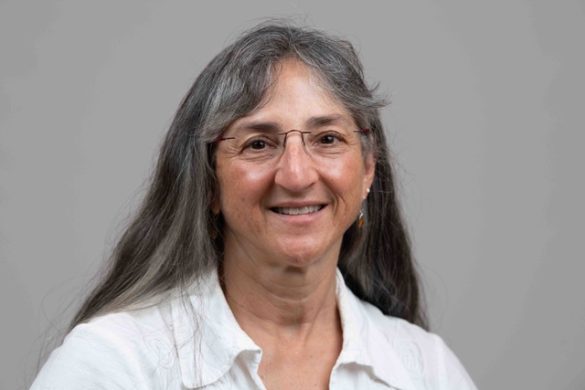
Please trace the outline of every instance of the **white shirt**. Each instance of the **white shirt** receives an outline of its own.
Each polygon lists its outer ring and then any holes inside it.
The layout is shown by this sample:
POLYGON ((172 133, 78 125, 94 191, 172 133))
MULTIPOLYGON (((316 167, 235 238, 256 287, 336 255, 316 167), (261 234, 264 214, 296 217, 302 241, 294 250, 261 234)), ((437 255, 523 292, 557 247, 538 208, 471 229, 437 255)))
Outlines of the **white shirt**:
MULTIPOLYGON (((265 389, 257 372, 263 352, 240 327, 229 307, 214 271, 183 295, 176 293, 149 307, 104 315, 77 326, 66 336, 62 345, 53 351, 32 386, 31 390, 106 389, 265 389)), ((329 385, 331 389, 396 389, 407 390, 430 389, 477 389, 455 356, 439 337, 403 320, 383 315, 379 309, 357 298, 345 284, 339 270, 337 275, 337 297, 343 332, 342 350, 332 371, 329 385)))

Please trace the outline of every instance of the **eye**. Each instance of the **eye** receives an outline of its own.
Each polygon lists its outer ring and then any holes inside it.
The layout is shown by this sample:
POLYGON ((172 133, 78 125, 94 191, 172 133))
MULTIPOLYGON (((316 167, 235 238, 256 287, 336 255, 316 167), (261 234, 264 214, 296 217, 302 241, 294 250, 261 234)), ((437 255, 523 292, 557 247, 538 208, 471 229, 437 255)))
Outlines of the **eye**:
POLYGON ((277 142, 273 140, 266 136, 254 136, 245 141, 241 146, 241 150, 244 152, 260 152, 268 150, 270 148, 276 148, 277 142))
POLYGON ((247 147, 254 150, 261 150, 267 147, 265 140, 257 139, 256 140, 252 140, 252 141, 248 143, 247 147))
POLYGON ((318 134, 315 140, 319 145, 326 146, 333 146, 338 145, 342 142, 344 141, 344 137, 339 133, 335 131, 326 131, 328 132, 323 132, 318 134))
POLYGON ((319 139, 319 142, 322 144, 334 144, 338 139, 339 138, 332 134, 324 134, 326 135, 322 135, 319 139))

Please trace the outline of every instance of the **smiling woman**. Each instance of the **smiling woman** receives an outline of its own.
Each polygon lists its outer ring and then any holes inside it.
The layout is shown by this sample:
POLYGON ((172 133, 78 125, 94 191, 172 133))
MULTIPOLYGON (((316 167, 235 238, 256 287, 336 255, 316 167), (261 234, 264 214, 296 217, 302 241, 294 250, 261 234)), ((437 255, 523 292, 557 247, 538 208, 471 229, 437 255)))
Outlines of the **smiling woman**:
POLYGON ((231 137, 235 146, 229 147, 225 141, 219 145, 216 152, 216 172, 219 189, 213 210, 225 220, 224 237, 226 252, 224 258, 224 271, 233 265, 241 269, 246 263, 251 267, 250 274, 261 272, 266 266, 258 267, 259 262, 282 268, 285 276, 290 266, 303 266, 303 271, 333 274, 337 266, 343 235, 355 220, 372 183, 374 172, 374 160, 371 149, 363 156, 358 128, 347 109, 316 82, 311 70, 299 60, 283 60, 275 71, 275 81, 260 108, 237 120, 226 129, 224 140, 229 141, 231 137), (303 131, 283 129, 308 129, 303 131))
POLYGON ((395 194, 385 138, 378 111, 382 105, 364 83, 361 65, 350 43, 317 31, 274 22, 257 26, 215 57, 200 75, 182 103, 163 145, 154 179, 142 208, 117 245, 107 276, 91 294, 75 318, 63 344, 54 351, 34 382, 33 389, 188 388, 339 388, 464 389, 475 388, 462 366, 438 336, 428 333, 420 304, 418 281, 395 194))

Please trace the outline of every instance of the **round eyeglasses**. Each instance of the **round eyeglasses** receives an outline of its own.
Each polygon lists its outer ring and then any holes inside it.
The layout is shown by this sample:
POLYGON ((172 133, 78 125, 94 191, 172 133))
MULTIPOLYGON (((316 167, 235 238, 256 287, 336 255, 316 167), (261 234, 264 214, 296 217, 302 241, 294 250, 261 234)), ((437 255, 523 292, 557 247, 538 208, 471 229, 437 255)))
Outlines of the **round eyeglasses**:
POLYGON ((304 131, 296 129, 292 129, 288 131, 279 133, 265 132, 259 132, 242 135, 223 137, 218 138, 215 142, 229 141, 229 147, 226 151, 232 155, 247 161, 258 162, 258 163, 277 160, 283 153, 285 149, 289 135, 293 133, 298 133, 301 138, 302 144, 307 154, 313 158, 320 160, 331 160, 343 155, 360 143, 360 136, 366 136, 370 133, 370 129, 364 129, 348 131, 342 130, 304 131))

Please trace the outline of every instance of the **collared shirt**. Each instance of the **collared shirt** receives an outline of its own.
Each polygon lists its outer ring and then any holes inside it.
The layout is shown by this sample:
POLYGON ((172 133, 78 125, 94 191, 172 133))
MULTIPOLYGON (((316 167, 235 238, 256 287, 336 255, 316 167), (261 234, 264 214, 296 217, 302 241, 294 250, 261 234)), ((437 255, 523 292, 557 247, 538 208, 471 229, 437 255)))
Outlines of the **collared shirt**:
MULTIPOLYGON (((175 293, 147 307, 104 315, 77 326, 66 336, 62 345, 53 352, 33 383, 31 390, 105 389, 265 389, 257 372, 262 358, 262 350, 240 327, 229 307, 214 270, 184 294, 175 293)), ((379 309, 357 298, 345 284, 339 270, 337 276, 337 299, 342 324, 343 338, 342 350, 332 370, 329 385, 330 389, 400 389, 404 390, 433 389, 475 389, 474 384, 455 356, 439 337, 403 320, 383 315, 379 309)))

